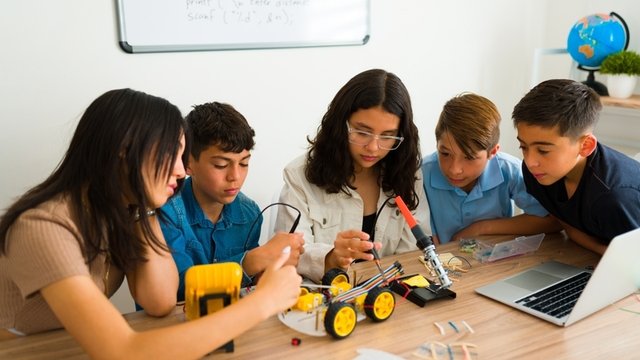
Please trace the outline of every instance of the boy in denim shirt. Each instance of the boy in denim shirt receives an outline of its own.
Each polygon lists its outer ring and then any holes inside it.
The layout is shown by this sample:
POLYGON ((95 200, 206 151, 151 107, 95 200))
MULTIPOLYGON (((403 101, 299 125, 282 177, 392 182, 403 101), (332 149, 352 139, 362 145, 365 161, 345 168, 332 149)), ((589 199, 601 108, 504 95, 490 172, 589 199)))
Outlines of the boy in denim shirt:
POLYGON ((278 233, 263 246, 258 246, 262 217, 258 205, 240 191, 248 173, 249 162, 254 144, 254 131, 243 116, 230 105, 214 102, 195 106, 186 118, 192 139, 188 163, 186 170, 188 175, 180 192, 162 207, 160 220, 162 231, 178 268, 180 280, 178 292, 178 301, 184 300, 184 276, 187 269, 194 265, 221 262, 237 262, 244 268, 243 285, 250 285, 254 277, 260 273, 281 254, 284 247, 291 246, 290 264, 296 265, 304 243, 301 234, 278 233))

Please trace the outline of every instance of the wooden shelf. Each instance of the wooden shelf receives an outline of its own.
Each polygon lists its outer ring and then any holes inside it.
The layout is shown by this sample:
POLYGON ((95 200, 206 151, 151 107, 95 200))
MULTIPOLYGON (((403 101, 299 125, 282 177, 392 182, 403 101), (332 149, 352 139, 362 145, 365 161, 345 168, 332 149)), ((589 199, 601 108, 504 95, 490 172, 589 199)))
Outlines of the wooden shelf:
POLYGON ((601 101, 604 106, 611 106, 627 108, 634 109, 640 109, 640 94, 634 94, 629 98, 625 99, 621 99, 604 96, 601 97, 601 101))
POLYGON ((630 156, 634 157, 640 153, 640 127, 638 126, 640 118, 640 94, 635 94, 631 97, 626 99, 622 99, 607 97, 601 97, 601 101, 604 106, 594 133, 601 142, 614 148, 630 156))

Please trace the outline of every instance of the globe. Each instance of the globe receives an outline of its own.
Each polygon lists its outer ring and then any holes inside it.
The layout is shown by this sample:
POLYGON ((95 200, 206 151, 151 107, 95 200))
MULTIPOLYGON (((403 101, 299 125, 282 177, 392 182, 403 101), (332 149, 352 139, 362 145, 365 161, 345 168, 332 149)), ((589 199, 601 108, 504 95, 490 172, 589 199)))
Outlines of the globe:
POLYGON ((577 21, 570 31, 567 40, 567 49, 572 58, 581 66, 589 68, 599 68, 603 60, 609 55, 624 50, 628 43, 626 27, 622 18, 611 16, 618 14, 613 13, 610 15, 598 13, 584 17, 577 21))

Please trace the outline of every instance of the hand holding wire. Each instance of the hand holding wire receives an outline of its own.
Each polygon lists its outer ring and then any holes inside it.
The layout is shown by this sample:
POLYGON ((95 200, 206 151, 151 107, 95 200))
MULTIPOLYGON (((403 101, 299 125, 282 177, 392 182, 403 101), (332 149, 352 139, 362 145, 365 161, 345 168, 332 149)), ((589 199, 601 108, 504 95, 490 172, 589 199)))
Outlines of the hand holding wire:
POLYGON ((334 243, 334 247, 329 255, 331 258, 328 265, 331 267, 336 267, 347 268, 354 260, 371 260, 371 249, 382 245, 369 242, 369 234, 359 230, 347 230, 339 233, 338 234, 334 243))
POLYGON ((304 241, 302 233, 276 233, 268 242, 261 246, 265 249, 267 256, 265 257, 275 258, 279 257, 280 248, 281 249, 285 247, 290 247, 289 253, 290 253, 289 259, 286 264, 297 266, 299 258, 304 252, 304 241), (266 248, 272 248, 267 251, 266 248))

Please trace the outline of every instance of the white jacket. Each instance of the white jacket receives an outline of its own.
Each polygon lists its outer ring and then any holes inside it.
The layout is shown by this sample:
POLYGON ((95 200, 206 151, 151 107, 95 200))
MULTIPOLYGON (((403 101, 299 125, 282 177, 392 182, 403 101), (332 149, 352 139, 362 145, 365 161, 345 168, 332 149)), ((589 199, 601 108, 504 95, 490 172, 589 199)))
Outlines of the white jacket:
MULTIPOLYGON (((305 251, 299 260, 298 273, 318 283, 324 274, 324 258, 331 249, 339 232, 352 229, 361 230, 363 219, 363 202, 357 191, 350 191, 350 195, 343 193, 329 194, 317 186, 309 183, 306 179, 304 170, 306 163, 305 155, 297 158, 287 165, 283 172, 284 183, 279 201, 293 206, 300 210, 301 216, 296 232, 304 233, 305 251)), ((375 229, 375 241, 383 243, 379 253, 382 257, 417 249, 416 241, 399 209, 385 206, 378 219, 375 229)), ((415 187, 419 200, 419 207, 412 212, 416 220, 427 234, 431 233, 429 217, 429 207, 423 187, 422 175, 420 169, 416 175, 415 187)), ((280 205, 274 231, 289 231, 297 215, 295 210, 280 205)), ((389 196, 381 190, 378 202, 378 209, 389 196)))

